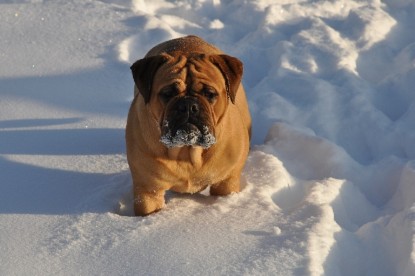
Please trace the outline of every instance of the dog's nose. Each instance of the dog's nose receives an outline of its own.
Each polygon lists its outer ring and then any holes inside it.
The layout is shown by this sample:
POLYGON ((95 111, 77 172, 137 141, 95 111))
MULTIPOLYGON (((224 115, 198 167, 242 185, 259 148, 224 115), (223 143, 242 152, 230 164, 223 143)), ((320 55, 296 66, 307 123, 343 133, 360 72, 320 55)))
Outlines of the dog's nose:
POLYGON ((191 114, 195 115, 199 113, 199 105, 196 103, 194 102, 189 105, 189 110, 191 114))
POLYGON ((179 102, 177 106, 177 111, 182 114, 195 115, 197 115, 198 114, 200 109, 199 105, 196 101, 189 99, 185 99, 179 102))

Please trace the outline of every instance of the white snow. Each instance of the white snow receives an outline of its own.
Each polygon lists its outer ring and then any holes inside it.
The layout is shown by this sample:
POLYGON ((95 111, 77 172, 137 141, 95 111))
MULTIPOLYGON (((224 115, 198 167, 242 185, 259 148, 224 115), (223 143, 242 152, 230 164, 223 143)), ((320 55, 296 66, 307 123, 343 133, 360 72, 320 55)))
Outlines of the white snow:
POLYGON ((44 1, 40 0, 0 0, 0 275, 409 275, 415 275, 415 68, 415 2, 411 0, 331 0, 262 0, 250 1, 228 0, 101 0, 44 1), (133 96, 133 81, 128 66, 160 41, 195 33, 244 62, 244 82, 253 118, 253 142, 243 175, 243 192, 226 197, 210 197, 204 192, 194 195, 168 193, 166 207, 159 213, 143 218, 132 216, 131 181, 125 154, 124 133, 127 112, 133 96))

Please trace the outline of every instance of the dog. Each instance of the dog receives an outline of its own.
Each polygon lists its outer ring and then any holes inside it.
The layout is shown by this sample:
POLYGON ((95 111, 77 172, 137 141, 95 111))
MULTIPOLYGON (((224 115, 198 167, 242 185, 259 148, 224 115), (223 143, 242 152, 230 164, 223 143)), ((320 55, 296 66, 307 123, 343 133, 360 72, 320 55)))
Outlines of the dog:
POLYGON ((133 63, 131 70, 134 81, 134 97, 128 115, 126 129, 126 140, 127 158, 133 180, 134 204, 134 211, 137 216, 145 216, 160 210, 165 206, 164 194, 168 190, 183 193, 197 193, 210 186, 209 194, 215 196, 223 196, 239 192, 241 175, 249 150, 251 131, 251 119, 244 89, 241 83, 243 68, 242 62, 236 58, 225 54, 219 49, 196 36, 186 36, 161 43, 150 50, 144 58, 133 63))

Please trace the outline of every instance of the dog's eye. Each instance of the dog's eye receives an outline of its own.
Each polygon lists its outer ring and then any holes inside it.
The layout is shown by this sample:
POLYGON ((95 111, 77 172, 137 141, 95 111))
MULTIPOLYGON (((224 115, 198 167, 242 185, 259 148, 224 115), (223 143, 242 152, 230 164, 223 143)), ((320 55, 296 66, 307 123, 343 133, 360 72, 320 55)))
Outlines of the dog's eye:
POLYGON ((202 90, 202 94, 209 102, 213 103, 216 99, 218 96, 218 94, 215 89, 210 87, 207 87, 202 90))
POLYGON ((165 88, 164 88, 160 91, 159 96, 162 100, 162 101, 167 102, 172 98, 177 95, 177 89, 174 87, 167 87, 165 88))

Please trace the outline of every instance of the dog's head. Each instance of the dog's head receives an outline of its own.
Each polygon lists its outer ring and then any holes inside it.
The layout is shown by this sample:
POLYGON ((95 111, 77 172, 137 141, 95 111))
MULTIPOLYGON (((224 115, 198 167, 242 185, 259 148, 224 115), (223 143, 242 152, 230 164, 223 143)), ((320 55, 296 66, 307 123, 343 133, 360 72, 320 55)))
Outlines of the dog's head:
POLYGON ((149 109, 158 122, 161 130, 160 140, 166 147, 197 146, 208 148, 216 142, 215 130, 225 113, 229 104, 234 104, 236 94, 241 81, 243 69, 242 63, 236 58, 226 55, 216 55, 198 54, 184 55, 180 52, 148 57, 137 61, 131 66, 131 68, 135 84, 149 109))

